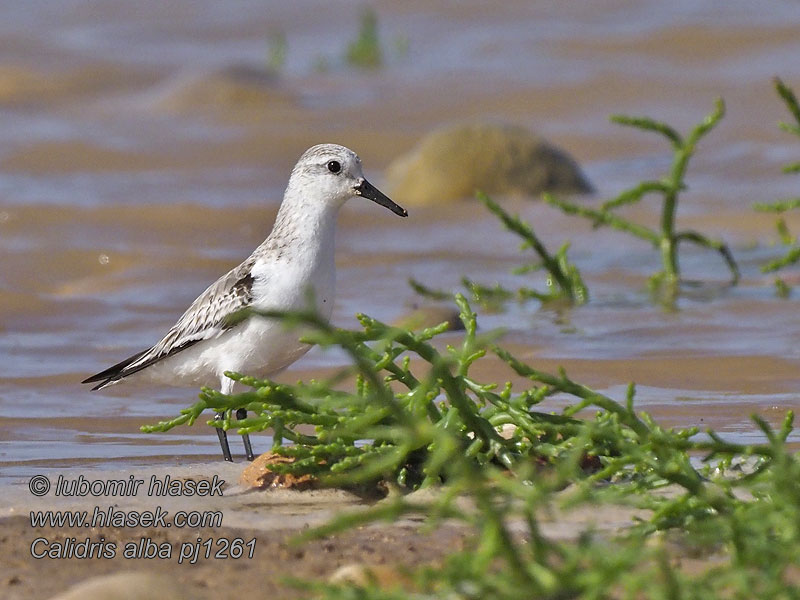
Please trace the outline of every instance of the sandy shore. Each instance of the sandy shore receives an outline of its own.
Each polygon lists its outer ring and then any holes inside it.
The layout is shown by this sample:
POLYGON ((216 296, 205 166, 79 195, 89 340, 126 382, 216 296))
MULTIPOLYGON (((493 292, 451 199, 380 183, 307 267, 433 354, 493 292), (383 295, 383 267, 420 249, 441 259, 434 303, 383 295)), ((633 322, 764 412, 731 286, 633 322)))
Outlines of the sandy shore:
MULTIPOLYGON (((254 490, 238 483, 246 464, 216 461, 171 468, 160 467, 83 473, 73 470, 37 474, 33 484, 29 478, 4 487, 0 517, 0 597, 12 599, 47 598, 94 577, 130 571, 167 575, 192 599, 213 598, 223 589, 226 597, 239 593, 277 598, 296 598, 299 592, 286 583, 286 577, 324 581, 344 565, 382 565, 402 574, 403 568, 432 563, 461 548, 471 531, 454 523, 426 533, 419 532, 421 521, 412 518, 388 525, 362 527, 346 533, 296 545, 289 542, 297 535, 344 512, 361 510, 376 501, 339 490, 254 490), (61 514, 86 519, 61 526, 33 521, 61 514)), ((635 513, 628 508, 598 507, 565 513, 554 510, 543 518, 542 532, 549 537, 571 539, 590 526, 612 531, 629 524, 635 513)))

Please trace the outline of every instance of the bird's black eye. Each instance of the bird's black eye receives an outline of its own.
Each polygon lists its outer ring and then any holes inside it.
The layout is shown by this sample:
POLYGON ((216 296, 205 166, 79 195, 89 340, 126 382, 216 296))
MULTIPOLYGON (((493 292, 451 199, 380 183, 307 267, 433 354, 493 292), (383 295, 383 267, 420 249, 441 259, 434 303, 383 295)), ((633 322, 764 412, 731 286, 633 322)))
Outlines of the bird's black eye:
POLYGON ((327 167, 330 172, 336 174, 334 173, 339 173, 341 169, 341 165, 338 161, 332 160, 327 163, 327 167))

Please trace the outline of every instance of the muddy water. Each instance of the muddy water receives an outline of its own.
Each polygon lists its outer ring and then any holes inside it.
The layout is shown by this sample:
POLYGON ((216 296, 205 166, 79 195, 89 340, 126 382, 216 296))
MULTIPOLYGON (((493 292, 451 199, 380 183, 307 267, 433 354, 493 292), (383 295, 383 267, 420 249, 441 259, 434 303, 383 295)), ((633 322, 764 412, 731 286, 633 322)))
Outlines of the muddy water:
MULTIPOLYGON (((137 426, 173 415, 194 398, 194 390, 119 387, 98 395, 77 384, 82 378, 153 343, 207 284, 247 255, 267 235, 291 166, 305 147, 325 140, 346 144, 361 153, 368 176, 379 184, 385 166, 434 126, 473 117, 510 121, 538 131, 574 155, 603 197, 666 170, 670 156, 662 141, 608 123, 609 113, 652 114, 685 130, 711 110, 714 97, 724 96, 729 111, 718 130, 702 143, 680 211, 681 221, 729 241, 744 272, 740 286, 726 287, 724 268, 716 256, 689 249, 682 262, 688 277, 711 281, 689 291, 672 312, 653 305, 643 289, 647 276, 658 268, 658 256, 645 245, 612 232, 595 231, 536 202, 508 199, 508 205, 532 222, 551 248, 572 239, 571 255, 583 271, 593 296, 589 305, 564 313, 532 303, 480 319, 482 328, 506 327, 506 345, 544 369, 564 365, 573 377, 622 398, 627 381, 638 381, 640 406, 676 425, 712 426, 740 442, 758 440, 748 416, 756 412, 775 424, 787 409, 800 406, 800 320, 795 299, 779 300, 758 267, 775 254, 772 217, 753 213, 750 203, 798 194, 798 179, 779 175, 780 165, 800 157, 800 144, 775 126, 786 115, 769 82, 776 73, 800 90, 800 7, 792 2, 773 2, 768 11, 748 2, 659 2, 531 3, 375 3, 388 60, 385 68, 367 73, 345 67, 340 56, 356 30, 360 3, 264 2, 62 2, 34 11, 26 0, 6 0, 0 10, 0 252, 0 461, 3 479, 19 480, 42 466, 99 468, 171 463, 217 455, 215 436, 201 426, 146 437, 137 426), (262 73, 273 31, 286 32, 287 62, 277 78, 262 73)), ((475 204, 413 209, 408 221, 354 201, 339 217, 337 325, 351 325, 358 310, 389 321, 402 316, 418 299, 404 281, 409 277, 455 289, 462 273, 484 282, 517 283, 506 271, 517 263, 516 241, 475 204)), ((338 354, 313 351, 282 377, 308 377, 342 363, 338 354)), ((509 377, 502 365, 487 361, 480 374, 488 380, 509 377)), ((658 209, 649 203, 629 213, 651 223, 658 209)))

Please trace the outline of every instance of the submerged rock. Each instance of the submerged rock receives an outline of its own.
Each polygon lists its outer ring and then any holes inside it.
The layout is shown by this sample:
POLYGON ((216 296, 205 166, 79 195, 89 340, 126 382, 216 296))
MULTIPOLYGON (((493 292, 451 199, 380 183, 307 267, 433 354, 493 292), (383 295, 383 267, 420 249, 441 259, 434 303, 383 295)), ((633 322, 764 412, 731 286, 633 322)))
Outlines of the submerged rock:
POLYGON ((89 99, 109 94, 116 95, 149 84, 154 80, 151 74, 131 68, 103 63, 96 63, 69 70, 52 72, 36 70, 27 67, 4 64, 0 66, 0 106, 46 106, 62 103, 79 102, 84 103, 89 99))
POLYGON ((153 94, 156 98, 155 104, 164 110, 180 111, 202 107, 224 110, 261 109, 271 104, 288 102, 291 96, 280 87, 280 79, 276 73, 269 69, 247 64, 233 64, 212 72, 192 72, 184 74, 168 82, 153 94))
POLYGON ((514 195, 536 195, 544 191, 571 193, 591 192, 592 188, 573 159, 563 151, 525 129, 517 126, 480 123, 472 123, 439 129, 426 136, 407 154, 394 161, 387 170, 387 187, 392 195, 399 203, 420 204, 447 202, 472 197, 478 189, 489 194, 514 195))
POLYGON ((9 104, 25 102, 33 99, 49 92, 47 80, 44 76, 18 67, 4 65, 0 67, 0 104, 9 104))

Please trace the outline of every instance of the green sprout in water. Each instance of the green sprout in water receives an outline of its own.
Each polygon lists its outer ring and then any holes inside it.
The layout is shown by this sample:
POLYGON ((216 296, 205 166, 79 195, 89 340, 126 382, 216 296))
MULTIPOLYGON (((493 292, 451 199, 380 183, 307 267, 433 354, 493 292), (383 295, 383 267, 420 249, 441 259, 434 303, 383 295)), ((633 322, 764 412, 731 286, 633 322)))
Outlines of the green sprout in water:
POLYGON ((545 301, 564 298, 575 304, 584 304, 588 299, 588 291, 578 270, 567 258, 569 243, 563 244, 555 254, 550 254, 529 224, 524 222, 517 216, 511 216, 489 197, 483 193, 479 193, 477 198, 494 214, 500 219, 506 228, 523 239, 521 249, 532 249, 539 258, 537 262, 521 266, 513 271, 517 274, 523 274, 543 270, 547 273, 547 282, 548 292, 544 294, 529 291, 530 295, 545 301))
POLYGON ((678 250, 681 243, 688 242, 719 252, 730 270, 732 284, 737 284, 739 277, 738 267, 727 245, 720 241, 711 239, 695 230, 676 230, 676 217, 679 195, 686 188, 685 177, 688 164, 699 141, 717 124, 724 114, 724 102, 718 98, 714 111, 692 130, 685 138, 669 125, 649 118, 639 118, 617 115, 610 117, 613 122, 660 134, 668 139, 673 149, 672 165, 667 176, 659 180, 644 181, 604 203, 598 208, 590 208, 545 194, 545 201, 566 213, 578 215, 592 220, 596 226, 608 226, 631 234, 649 242, 660 251, 663 269, 651 278, 652 288, 666 293, 667 298, 675 296, 680 280, 678 250), (617 208, 639 202, 648 194, 657 194, 663 198, 659 230, 635 223, 614 213, 617 208))
POLYGON ((282 30, 276 29, 269 33, 268 37, 267 64, 268 68, 276 72, 280 72, 284 67, 286 62, 288 45, 285 33, 282 30))
POLYGON ((362 11, 360 17, 360 27, 357 38, 348 45, 345 56, 347 63, 355 67, 371 69, 380 67, 383 63, 383 53, 378 33, 377 15, 371 7, 365 7, 362 11))
MULTIPOLYGON (((491 287, 480 284, 467 277, 462 277, 462 283, 473 299, 486 309, 498 310, 505 302, 515 299, 519 300, 536 299, 544 302, 565 301, 573 305, 580 305, 588 301, 588 290, 577 267, 568 260, 567 253, 570 243, 564 243, 554 255, 550 253, 536 234, 532 227, 518 216, 512 216, 486 194, 479 192, 476 197, 502 222, 506 229, 522 238, 521 250, 532 249, 537 256, 536 262, 523 265, 514 269, 513 274, 522 275, 543 270, 546 274, 547 292, 541 292, 523 286, 515 291, 506 289, 498 284, 491 287)), ((441 300, 451 298, 448 293, 430 288, 412 279, 409 284, 422 295, 441 300)))
MULTIPOLYGON (((769 273, 777 271, 800 261, 800 244, 797 237, 790 232, 785 220, 782 215, 787 211, 800 208, 800 198, 790 198, 771 203, 759 203, 754 205, 754 209, 765 212, 776 212, 779 216, 776 226, 781 243, 788 247, 787 252, 781 257, 770 262, 762 267, 762 272, 769 273)), ((800 106, 794 92, 781 79, 775 78, 775 88, 795 120, 797 124, 780 123, 781 129, 800 137, 800 106)), ((790 294, 791 288, 782 278, 777 277, 775 281, 776 289, 779 296, 786 297, 790 294)), ((783 169, 783 173, 800 173, 800 161, 787 165, 783 169)))

